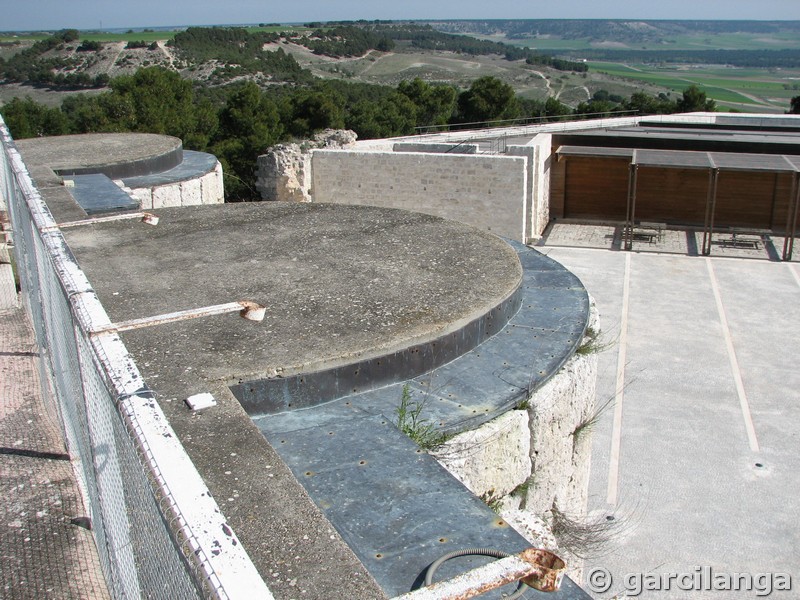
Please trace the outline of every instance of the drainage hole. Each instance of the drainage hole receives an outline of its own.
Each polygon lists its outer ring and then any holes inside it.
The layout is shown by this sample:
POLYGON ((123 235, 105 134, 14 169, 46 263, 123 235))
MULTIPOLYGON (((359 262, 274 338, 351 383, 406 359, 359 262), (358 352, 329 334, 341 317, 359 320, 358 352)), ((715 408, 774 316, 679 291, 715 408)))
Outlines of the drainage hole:
POLYGON ((359 465, 365 465, 367 461, 364 460, 360 460, 359 463, 359 465))
POLYGON ((447 538, 446 538, 443 537, 438 539, 439 543, 444 543, 448 541, 447 538))
POLYGON ((377 559, 379 559, 383 558, 383 555, 380 553, 376 554, 375 557, 377 559))
POLYGON ((764 466, 763 463, 762 463, 758 462, 760 463, 755 463, 755 466, 759 468, 762 468, 764 466))

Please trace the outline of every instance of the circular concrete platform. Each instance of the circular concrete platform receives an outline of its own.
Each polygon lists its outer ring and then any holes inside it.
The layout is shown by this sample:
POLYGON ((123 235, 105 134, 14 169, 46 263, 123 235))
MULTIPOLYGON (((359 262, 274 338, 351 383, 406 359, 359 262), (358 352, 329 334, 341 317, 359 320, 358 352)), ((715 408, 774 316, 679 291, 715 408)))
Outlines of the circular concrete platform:
MULTIPOLYGON (((247 299, 267 306, 267 315, 263 323, 253 323, 232 315, 210 317, 126 332, 121 335, 144 372, 158 375, 151 385, 166 393, 182 394, 198 385, 198 380, 233 381, 315 371, 388 354, 443 337, 488 314, 515 295, 523 276, 517 253, 501 239, 468 226, 422 214, 382 208, 316 204, 252 203, 154 211, 162 218, 156 227, 130 220, 66 229, 64 236, 114 322, 247 299)), ((419 365, 426 370, 436 365, 419 365)))
POLYGON ((101 173, 113 179, 121 179, 165 171, 182 163, 182 143, 180 139, 171 136, 141 133, 124 133, 122 134, 90 134, 70 135, 20 140, 15 143, 23 154, 27 164, 46 165, 59 175, 77 175, 91 173, 101 173))

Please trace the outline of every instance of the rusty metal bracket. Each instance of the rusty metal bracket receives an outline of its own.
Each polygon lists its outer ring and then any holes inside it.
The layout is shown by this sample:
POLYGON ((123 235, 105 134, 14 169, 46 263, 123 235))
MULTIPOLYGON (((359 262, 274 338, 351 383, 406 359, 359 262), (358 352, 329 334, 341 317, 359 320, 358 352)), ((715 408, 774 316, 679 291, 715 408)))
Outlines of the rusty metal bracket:
POLYGON ((42 232, 45 233, 62 229, 94 224, 119 221, 133 219, 140 219, 141 222, 151 225, 157 225, 159 221, 159 217, 151 213, 138 211, 138 212, 127 213, 101 217, 91 218, 82 220, 65 222, 42 228, 42 232))
POLYGON ((480 595, 491 590, 519 581, 539 591, 550 592, 559 590, 566 566, 563 560, 552 552, 542 549, 530 548, 516 555, 509 556, 449 579, 396 597, 391 600, 462 600, 480 595))
POLYGON ((124 321, 117 323, 113 323, 94 330, 90 333, 94 335, 111 332, 119 332, 197 318, 236 312, 243 318, 254 321, 263 321, 266 311, 266 307, 251 301, 244 300, 240 301, 192 309, 148 317, 124 321))

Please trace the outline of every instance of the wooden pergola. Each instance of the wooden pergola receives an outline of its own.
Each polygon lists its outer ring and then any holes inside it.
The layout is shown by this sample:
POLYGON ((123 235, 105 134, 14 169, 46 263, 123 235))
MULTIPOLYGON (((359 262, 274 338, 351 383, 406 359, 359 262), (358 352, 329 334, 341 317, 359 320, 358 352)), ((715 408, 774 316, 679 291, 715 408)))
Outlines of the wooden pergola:
POLYGON ((703 232, 702 255, 710 255, 712 236, 715 232, 715 220, 717 204, 717 185, 720 172, 727 171, 762 172, 791 175, 791 189, 788 205, 782 259, 791 260, 797 229, 800 200, 800 156, 771 154, 750 154, 742 153, 644 149, 578 146, 560 146, 557 151, 559 158, 569 156, 604 158, 629 158, 627 205, 623 238, 626 251, 632 248, 634 229, 637 224, 636 207, 638 171, 639 167, 651 167, 667 169, 689 169, 704 170, 708 172, 708 181, 703 232))

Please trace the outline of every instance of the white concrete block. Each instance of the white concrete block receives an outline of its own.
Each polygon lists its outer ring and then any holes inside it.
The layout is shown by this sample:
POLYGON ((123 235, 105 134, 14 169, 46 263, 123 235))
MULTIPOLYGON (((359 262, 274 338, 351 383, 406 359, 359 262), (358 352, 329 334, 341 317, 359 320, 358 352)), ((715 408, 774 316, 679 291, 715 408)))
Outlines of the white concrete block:
POLYGON ((180 184, 171 184, 153 188, 152 193, 152 208, 155 209, 181 206, 181 195, 180 184))
POLYGON ((148 210, 153 208, 153 196, 151 188, 135 188, 130 190, 132 195, 139 202, 140 208, 144 210, 148 210))
POLYGON ((558 553, 558 544, 548 524, 540 517, 528 511, 520 509, 513 509, 509 510, 501 510, 500 516, 512 527, 530 543, 532 547, 546 549, 552 552, 558 553))
POLYGON ((193 410, 200 410, 214 406, 218 403, 216 401, 211 393, 200 393, 188 397, 186 400, 187 405, 193 410))
POLYGON ((224 202, 223 172, 221 164, 217 162, 214 170, 203 176, 200 181, 201 185, 201 200, 202 204, 220 204, 224 202))
POLYGON ((202 204, 202 191, 200 178, 180 182, 179 187, 180 187, 181 203, 182 206, 194 206, 202 204))
POLYGON ((530 432, 528 426, 528 416, 525 410, 512 410, 474 430, 465 432, 454 437, 431 454, 469 489, 476 495, 485 499, 495 499, 506 495, 527 480, 531 471, 530 448, 530 432))

